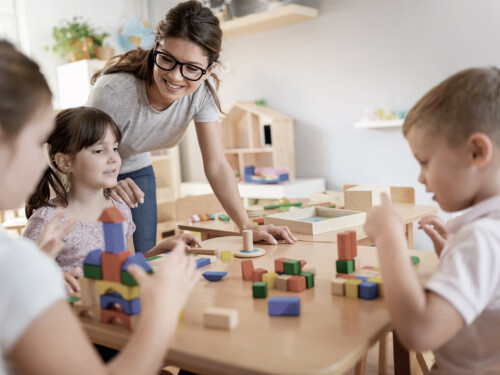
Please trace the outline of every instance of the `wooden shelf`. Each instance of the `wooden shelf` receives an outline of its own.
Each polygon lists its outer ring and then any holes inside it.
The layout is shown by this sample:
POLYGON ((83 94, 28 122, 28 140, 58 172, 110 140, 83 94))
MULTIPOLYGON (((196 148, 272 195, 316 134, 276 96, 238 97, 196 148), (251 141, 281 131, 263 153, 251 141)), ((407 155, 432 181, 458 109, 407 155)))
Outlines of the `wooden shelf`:
POLYGON ((294 4, 290 4, 282 7, 237 18, 224 22, 221 26, 223 33, 223 39, 228 39, 248 34, 267 30, 291 24, 316 18, 318 17, 318 10, 311 7, 294 4))
POLYGON ((265 148, 240 148, 226 149, 225 148, 224 153, 228 154, 251 153, 260 153, 273 152, 273 148, 271 147, 267 147, 265 148))
POLYGON ((404 119, 395 119, 397 120, 378 121, 374 121, 362 120, 354 124, 354 127, 359 129, 378 128, 399 127, 401 127, 404 121, 404 119))

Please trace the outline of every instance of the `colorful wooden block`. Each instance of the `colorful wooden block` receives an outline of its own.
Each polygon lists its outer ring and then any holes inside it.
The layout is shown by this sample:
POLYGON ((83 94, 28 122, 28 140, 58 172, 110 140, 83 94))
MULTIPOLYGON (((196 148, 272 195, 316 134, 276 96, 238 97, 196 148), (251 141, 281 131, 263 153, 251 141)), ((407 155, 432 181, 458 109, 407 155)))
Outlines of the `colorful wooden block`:
POLYGON ((205 279, 212 282, 220 281, 223 277, 227 275, 227 272, 211 271, 207 271, 202 274, 205 279))
POLYGON ((365 270, 374 270, 375 267, 373 266, 364 266, 360 269, 365 270))
POLYGON ((359 298, 364 299, 370 300, 371 299, 377 298, 378 294, 378 288, 376 283, 368 282, 369 281, 365 281, 360 284, 358 289, 359 297, 359 298))
POLYGON ((102 249, 94 249, 96 250, 91 250, 84 259, 83 264, 98 266, 101 266, 101 257, 102 249))
POLYGON ((300 261, 296 260, 289 260, 291 259, 284 261, 284 272, 285 274, 294 275, 298 275, 300 272, 300 261))
POLYGON ((347 297, 354 298, 358 298, 358 291, 359 285, 364 281, 356 279, 351 279, 346 281, 345 286, 345 294, 347 297))
POLYGON ((83 264, 83 272, 85 277, 93 279, 101 280, 102 278, 102 273, 101 266, 97 266, 85 264, 83 264))
POLYGON ((383 281, 381 277, 372 277, 367 280, 369 282, 371 282, 377 284, 377 290, 378 296, 382 297, 384 296, 383 289, 383 281))
POLYGON ((334 278, 331 282, 331 292, 333 295, 344 296, 345 294, 345 284, 347 281, 346 279, 338 278, 334 278))
POLYGON ((266 270, 262 268, 257 268, 252 271, 252 281, 256 282, 261 281, 262 281, 262 278, 263 274, 267 273, 267 270, 266 270))
POLYGON ((345 231, 349 234, 351 242, 350 246, 351 256, 354 258, 358 256, 357 251, 357 238, 356 231, 354 230, 347 230, 349 231, 345 231))
POLYGON ((314 285, 314 275, 311 273, 303 272, 299 274, 307 279, 306 280, 306 288, 308 289, 313 287, 314 285))
POLYGON ((352 273, 354 270, 354 263, 353 259, 348 259, 350 260, 337 260, 336 263, 336 269, 337 273, 341 273, 345 274, 352 273))
POLYGON ((210 264, 211 262, 210 258, 199 258, 195 260, 196 264, 196 268, 200 268, 210 264))
POLYGON ((110 323, 114 321, 121 321, 124 326, 131 330, 135 330, 137 326, 138 320, 138 315, 128 315, 121 311, 112 309, 100 309, 100 318, 102 323, 110 323))
POLYGON ((138 314, 141 310, 140 299, 136 298, 131 300, 124 300, 118 292, 114 292, 103 295, 100 296, 100 301, 101 309, 109 309, 113 307, 118 304, 122 309, 125 314, 129 315, 133 315, 138 314))
POLYGON ((380 266, 376 266, 372 269, 375 271, 380 271, 380 266))
POLYGON ((130 251, 123 251, 118 253, 102 252, 101 257, 102 267, 101 265, 102 273, 102 280, 113 281, 121 284, 121 272, 122 266, 130 255, 130 251))
POLYGON ((355 280, 356 279, 364 281, 366 281, 370 278, 367 276, 355 276, 355 280))
POLYGON ((117 292, 121 295, 123 299, 127 300, 131 300, 139 297, 139 286, 129 286, 114 282, 110 281, 96 280, 98 293, 100 295, 117 292))
POLYGON ((288 279, 292 277, 292 275, 281 275, 276 278, 275 288, 279 290, 286 291, 288 290, 288 285, 287 283, 288 279))
MULTIPOLYGON (((138 284, 136 281, 128 271, 121 271, 121 283, 125 285, 132 286, 137 286, 138 284)), ((149 270, 151 271, 147 271, 148 274, 153 274, 153 270, 149 270)))
POLYGON ((226 222, 230 221, 230 219, 227 215, 223 214, 219 214, 218 217, 219 220, 226 222))
POLYGON ((221 251, 220 254, 222 260, 231 260, 232 258, 232 251, 228 251, 230 250, 226 251, 221 251))
POLYGON ((98 220, 99 221, 105 223, 119 223, 127 221, 125 217, 118 207, 114 206, 104 209, 101 215, 98 220))
POLYGON ((418 264, 420 262, 420 258, 416 256, 411 256, 411 263, 414 264, 418 264))
POLYGON ((152 268, 142 253, 135 253, 127 258, 125 262, 122 265, 121 270, 125 272, 130 264, 134 264, 140 267, 145 271, 148 272, 148 271, 152 271, 152 268))
POLYGON ((355 277, 355 275, 349 274, 343 274, 339 273, 336 275, 338 279, 339 278, 340 278, 348 280, 350 279, 354 279, 355 277))
POLYGON ((123 223, 110 223, 104 222, 103 226, 105 245, 105 252, 110 253, 118 253, 122 252, 126 250, 126 244, 125 237, 123 229, 123 223))
POLYGON ((205 310, 203 315, 204 321, 204 326, 208 328, 213 328, 231 330, 235 328, 238 324, 238 311, 234 309, 223 308, 215 307, 210 307, 205 310))
POLYGON ((275 272, 271 272, 273 273, 264 273, 262 276, 262 281, 267 283, 268 289, 272 289, 275 288, 276 282, 277 277, 278 279, 278 274, 275 272))
POLYGON ((270 316, 296 316, 300 315, 300 297, 270 297, 268 300, 268 312, 270 316))
POLYGON ((307 289, 307 284, 306 277, 298 275, 294 275, 287 280, 287 289, 292 292, 300 292, 307 289))
POLYGON ((275 265, 275 271, 278 272, 284 273, 284 262, 290 259, 282 257, 280 258, 275 259, 274 263, 275 265))
POLYGON ((268 289, 267 283, 262 281, 260 282, 254 282, 252 287, 253 293, 253 298, 265 298, 267 297, 268 289))
POLYGON ((345 231, 337 234, 337 241, 338 259, 341 260, 348 260, 353 258, 351 251, 351 240, 349 232, 345 231))
POLYGON ((253 261, 251 260, 245 260, 241 262, 242 274, 243 280, 248 281, 252 281, 252 273, 254 269, 253 261))

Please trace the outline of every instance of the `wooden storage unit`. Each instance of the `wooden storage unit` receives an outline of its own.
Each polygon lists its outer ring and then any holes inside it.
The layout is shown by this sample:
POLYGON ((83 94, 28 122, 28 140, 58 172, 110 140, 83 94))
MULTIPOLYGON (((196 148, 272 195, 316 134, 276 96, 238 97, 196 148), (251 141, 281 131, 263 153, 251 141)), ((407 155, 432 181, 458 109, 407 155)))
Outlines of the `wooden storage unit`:
POLYGON ((295 159, 293 118, 264 106, 260 106, 251 102, 237 102, 220 122, 224 151, 227 159, 232 168, 238 172, 240 177, 244 177, 244 167, 252 165, 257 167, 287 168, 290 179, 295 179, 295 159))
POLYGON ((160 241, 165 233, 174 232, 176 227, 175 216, 175 200, 179 197, 181 177, 180 170, 179 151, 177 146, 171 149, 160 150, 157 155, 152 156, 152 165, 155 173, 157 189, 156 188, 158 216, 157 233, 157 242, 160 241))

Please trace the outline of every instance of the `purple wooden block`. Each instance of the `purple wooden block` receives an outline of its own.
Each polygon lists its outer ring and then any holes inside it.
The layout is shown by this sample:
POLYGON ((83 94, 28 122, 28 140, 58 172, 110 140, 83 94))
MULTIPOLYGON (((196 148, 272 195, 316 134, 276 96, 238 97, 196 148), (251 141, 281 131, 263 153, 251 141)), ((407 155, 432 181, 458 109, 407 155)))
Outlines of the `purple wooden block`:
POLYGON ((197 259, 196 260, 196 268, 200 268, 204 266, 208 265, 212 262, 210 262, 210 258, 199 258, 197 259))
POLYGON ((268 311, 270 316, 296 316, 300 315, 300 297, 270 297, 268 300, 268 311))
POLYGON ((124 313, 128 315, 135 315, 139 313, 141 309, 140 306, 140 299, 136 298, 128 301, 123 299, 120 294, 116 292, 113 292, 100 296, 100 303, 102 309, 107 309, 112 308, 115 304, 119 304, 122 308, 124 313))
POLYGON ((362 276, 356 276, 355 279, 362 280, 363 282, 368 280, 369 278, 370 277, 362 276))
POLYGON ((85 258, 83 262, 83 264, 99 266, 101 266, 101 257, 102 249, 96 249, 90 251, 85 258))
POLYGON ((207 271, 202 274, 205 279, 209 281, 218 281, 222 279, 223 277, 227 275, 227 272, 211 271, 207 271))
POLYGON ((121 268, 122 271, 126 271, 127 267, 131 264, 134 264, 140 267, 147 272, 152 270, 152 268, 142 253, 136 253, 132 255, 131 255, 123 264, 121 268))
POLYGON ((369 281, 365 281, 360 284, 358 288, 358 292, 359 298, 368 300, 373 299, 378 297, 378 288, 376 283, 368 282, 369 281))
POLYGON ((103 227, 105 244, 105 251, 109 253, 119 253, 126 250, 126 244, 124 232, 123 227, 123 223, 103 223, 103 227))

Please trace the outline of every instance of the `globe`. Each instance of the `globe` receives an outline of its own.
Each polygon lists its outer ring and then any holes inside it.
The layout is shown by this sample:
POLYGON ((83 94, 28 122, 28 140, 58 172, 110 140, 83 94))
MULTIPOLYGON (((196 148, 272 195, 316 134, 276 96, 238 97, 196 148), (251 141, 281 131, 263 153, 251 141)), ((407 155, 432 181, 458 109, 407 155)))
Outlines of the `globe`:
POLYGON ((139 47, 146 49, 152 48, 154 41, 154 34, 152 29, 147 21, 143 21, 136 17, 123 17, 118 21, 116 34, 116 38, 121 48, 126 51, 135 49, 139 47))

